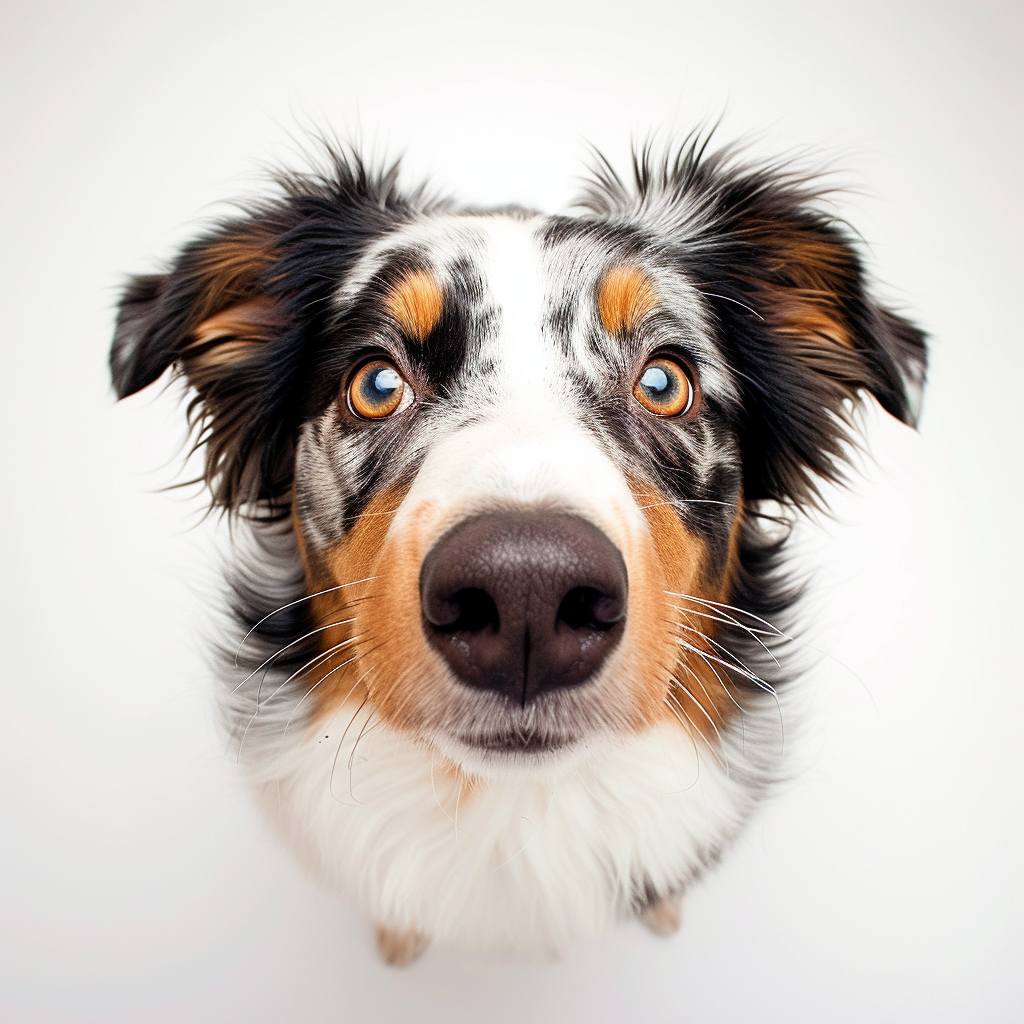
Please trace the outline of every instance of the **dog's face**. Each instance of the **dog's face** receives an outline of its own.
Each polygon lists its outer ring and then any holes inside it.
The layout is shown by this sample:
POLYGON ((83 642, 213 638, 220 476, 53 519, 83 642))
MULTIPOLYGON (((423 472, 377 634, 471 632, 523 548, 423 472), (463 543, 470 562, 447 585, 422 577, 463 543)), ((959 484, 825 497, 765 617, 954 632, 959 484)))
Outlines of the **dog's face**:
MULTIPOLYGON (((356 675, 378 715, 474 770, 573 749, 601 731, 642 731, 673 711, 666 702, 673 677, 689 687, 671 611, 681 595, 723 600, 742 485, 738 439, 730 421, 740 404, 735 382, 713 339, 695 283, 627 239, 537 217, 440 216, 398 230, 370 248, 337 293, 338 313, 313 374, 329 383, 332 401, 302 428, 296 450, 295 509, 311 591, 359 582, 318 598, 317 620, 346 622, 331 639, 352 662, 323 685, 316 698, 325 708, 346 697, 356 675)), ((700 682, 710 696, 722 687, 709 672, 700 682)), ((716 718, 725 698, 706 709, 716 718)))
POLYGON ((724 639, 782 602, 770 579, 771 553, 757 530, 764 501, 800 504, 813 498, 816 479, 836 475, 850 400, 867 388, 893 413, 907 420, 924 363, 920 333, 867 299, 858 258, 844 235, 792 180, 691 154, 638 181, 636 196, 608 177, 593 189, 585 216, 550 218, 518 211, 462 213, 394 193, 393 181, 339 160, 324 178, 287 178, 282 196, 192 244, 166 276, 136 279, 125 296, 112 359, 121 395, 142 388, 174 362, 194 387, 216 501, 286 516, 297 540, 308 601, 292 642, 305 653, 296 674, 304 709, 313 720, 329 720, 345 705, 364 707, 471 775, 536 768, 574 758, 599 736, 629 737, 670 722, 711 746, 748 699, 772 688, 724 639))

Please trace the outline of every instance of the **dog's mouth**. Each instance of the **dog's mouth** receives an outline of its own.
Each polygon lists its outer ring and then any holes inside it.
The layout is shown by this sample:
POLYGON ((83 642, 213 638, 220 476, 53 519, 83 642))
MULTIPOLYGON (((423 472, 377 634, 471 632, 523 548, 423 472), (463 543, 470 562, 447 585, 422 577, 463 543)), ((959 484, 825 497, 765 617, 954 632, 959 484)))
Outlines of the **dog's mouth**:
POLYGON ((533 735, 525 736, 514 733, 494 733, 482 736, 462 737, 458 739, 467 746, 481 752, 504 754, 544 754, 564 750, 574 745, 577 741, 569 737, 550 737, 533 735))

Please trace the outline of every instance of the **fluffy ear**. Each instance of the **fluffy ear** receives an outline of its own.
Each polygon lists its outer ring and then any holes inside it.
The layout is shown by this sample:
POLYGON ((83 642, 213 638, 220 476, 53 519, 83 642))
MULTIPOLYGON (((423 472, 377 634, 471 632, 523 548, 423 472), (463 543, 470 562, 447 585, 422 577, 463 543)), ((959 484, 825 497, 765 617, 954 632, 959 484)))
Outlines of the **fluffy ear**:
POLYGON ((852 406, 862 392, 871 393, 885 410, 908 425, 916 423, 926 368, 925 336, 916 326, 871 299, 859 254, 842 227, 811 206, 808 196, 788 182, 771 179, 732 183, 739 194, 730 208, 729 189, 723 197, 723 225, 729 234, 721 249, 729 257, 695 269, 720 324, 721 340, 741 369, 746 411, 743 435, 747 496, 803 503, 817 498, 819 479, 840 479, 849 449, 852 406))
POLYGON ((705 155, 706 138, 695 138, 675 155, 656 162, 647 151, 636 156, 634 189, 628 189, 605 165, 587 194, 586 205, 602 215, 628 220, 655 235, 706 297, 718 335, 744 395, 738 427, 743 451, 745 496, 800 504, 816 501, 821 479, 841 479, 849 450, 852 406, 862 392, 870 392, 891 415, 910 425, 916 422, 926 365, 925 337, 918 327, 872 300, 857 247, 841 224, 824 212, 812 180, 780 169, 739 164, 730 151, 705 155))
POLYGON ((242 504, 281 497, 288 487, 286 413, 287 400, 281 386, 295 370, 297 348, 302 345, 289 296, 278 287, 271 272, 283 255, 282 242, 291 226, 281 212, 277 216, 231 222, 186 246, 168 273, 131 278, 122 296, 111 353, 112 380, 119 399, 136 392, 153 382, 173 365, 196 390, 188 412, 197 429, 197 443, 206 447, 206 476, 216 503, 233 508, 242 504))
POLYGON ((395 193, 396 168, 371 173, 357 158, 328 150, 327 168, 314 174, 282 176, 279 197, 187 244, 166 274, 134 277, 123 291, 110 358, 114 386, 119 399, 137 392, 174 367, 195 390, 188 412, 206 456, 205 476, 215 504, 232 509, 258 502, 281 514, 291 486, 294 434, 302 419, 300 376, 305 366, 304 356, 331 307, 331 297, 366 244, 406 215, 410 204, 395 193))

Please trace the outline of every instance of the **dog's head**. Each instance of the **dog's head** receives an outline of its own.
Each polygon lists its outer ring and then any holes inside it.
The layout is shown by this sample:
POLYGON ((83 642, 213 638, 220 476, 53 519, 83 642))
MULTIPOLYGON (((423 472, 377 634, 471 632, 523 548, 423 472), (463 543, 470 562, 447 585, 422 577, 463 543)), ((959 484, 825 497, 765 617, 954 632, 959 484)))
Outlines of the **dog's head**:
POLYGON ((372 174, 356 159, 336 156, 324 174, 285 177, 279 194, 187 245, 167 274, 133 279, 124 296, 111 361, 118 395, 130 395, 175 365, 190 383, 215 504, 284 519, 295 532, 308 596, 303 631, 320 652, 298 675, 305 704, 315 719, 353 700, 472 772, 558 758, 602 734, 637 734, 667 719, 710 739, 760 679, 724 650, 720 635, 764 604, 765 560, 755 521, 764 501, 801 505, 814 500, 818 481, 840 473, 852 400, 865 390, 905 423, 912 420, 925 364, 921 333, 868 297, 860 260, 843 227, 824 214, 800 179, 689 148, 662 164, 640 159, 632 188, 604 170, 590 189, 580 217, 547 217, 516 209, 469 213, 397 191, 393 173, 372 174))

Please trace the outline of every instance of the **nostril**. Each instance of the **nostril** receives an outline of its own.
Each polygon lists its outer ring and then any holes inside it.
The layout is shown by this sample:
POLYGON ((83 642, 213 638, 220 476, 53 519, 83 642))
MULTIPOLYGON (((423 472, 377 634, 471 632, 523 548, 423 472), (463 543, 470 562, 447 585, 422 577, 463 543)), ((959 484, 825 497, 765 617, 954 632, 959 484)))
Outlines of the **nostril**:
POLYGON ((476 633, 490 627, 497 633, 500 625, 498 610, 495 601, 485 590, 478 588, 462 588, 447 598, 430 602, 429 608, 425 608, 426 617, 433 627, 444 632, 452 632, 463 631, 476 633))
POLYGON ((561 601, 556 618, 556 624, 563 624, 573 629, 588 629, 594 631, 604 632, 612 628, 625 616, 625 605, 621 596, 606 594, 594 587, 577 587, 570 590, 561 601))

